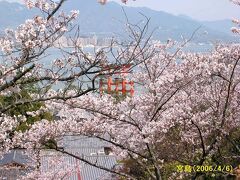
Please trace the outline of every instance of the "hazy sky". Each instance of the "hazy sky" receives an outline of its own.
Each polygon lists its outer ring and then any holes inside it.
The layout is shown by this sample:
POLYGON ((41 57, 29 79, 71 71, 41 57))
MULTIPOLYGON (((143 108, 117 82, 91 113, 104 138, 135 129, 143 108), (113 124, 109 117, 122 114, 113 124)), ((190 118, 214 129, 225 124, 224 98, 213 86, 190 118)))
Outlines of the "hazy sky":
MULTIPOLYGON (((180 14, 184 14, 189 16, 195 19, 202 20, 209 20, 226 19, 230 19, 234 17, 239 17, 240 19, 240 5, 239 7, 233 4, 228 0, 139 0, 135 1, 129 0, 128 6, 135 6, 148 7, 152 9, 165 11, 176 15, 180 14)), ((20 2, 24 0, 7 0, 10 1, 15 1, 20 2)), ((120 2, 120 0, 111 0, 113 1, 120 2)))
MULTIPOLYGON (((180 14, 184 14, 196 19, 201 20, 207 20, 226 19, 230 19, 234 17, 239 17, 240 19, 240 6, 235 6, 237 5, 233 4, 228 0, 138 0, 134 2, 132 0, 128 0, 131 2, 127 5, 134 6, 142 6, 157 10, 161 10, 172 13, 177 15, 180 14)), ((112 0, 118 2, 121 0, 112 0)))

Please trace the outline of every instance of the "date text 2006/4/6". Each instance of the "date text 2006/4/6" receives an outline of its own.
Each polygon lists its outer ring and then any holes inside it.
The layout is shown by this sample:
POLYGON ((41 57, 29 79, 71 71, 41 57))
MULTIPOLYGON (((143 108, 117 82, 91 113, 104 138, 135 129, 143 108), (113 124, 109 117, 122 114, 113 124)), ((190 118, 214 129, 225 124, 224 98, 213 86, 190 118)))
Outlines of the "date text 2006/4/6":
POLYGON ((193 165, 195 166, 187 165, 177 165, 177 172, 184 172, 188 173, 195 172, 225 172, 232 173, 233 171, 233 167, 230 165, 214 165, 216 166, 210 165, 193 165))

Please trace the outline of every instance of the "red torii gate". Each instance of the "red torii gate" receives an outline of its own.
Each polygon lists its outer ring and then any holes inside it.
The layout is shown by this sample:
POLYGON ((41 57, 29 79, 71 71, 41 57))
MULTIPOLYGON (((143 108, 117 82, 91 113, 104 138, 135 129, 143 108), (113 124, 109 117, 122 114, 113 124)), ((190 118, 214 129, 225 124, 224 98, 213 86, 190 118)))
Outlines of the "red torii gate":
POLYGON ((120 91, 121 93, 121 94, 125 96, 129 92, 132 97, 134 94, 134 82, 132 81, 127 81, 125 78, 131 66, 131 64, 126 64, 122 65, 113 65, 107 66, 102 69, 105 71, 109 71, 110 76, 111 75, 118 74, 122 74, 123 78, 116 78, 113 80, 111 76, 107 78, 107 82, 102 79, 100 79, 100 84, 99 90, 100 88, 100 94, 102 95, 104 91, 104 86, 107 85, 107 93, 111 94, 112 93, 119 94, 120 91), (127 88, 129 84, 130 89, 127 89, 127 88), (112 88, 112 86, 115 86, 115 88, 112 88), (112 71, 114 72, 111 72, 112 71))

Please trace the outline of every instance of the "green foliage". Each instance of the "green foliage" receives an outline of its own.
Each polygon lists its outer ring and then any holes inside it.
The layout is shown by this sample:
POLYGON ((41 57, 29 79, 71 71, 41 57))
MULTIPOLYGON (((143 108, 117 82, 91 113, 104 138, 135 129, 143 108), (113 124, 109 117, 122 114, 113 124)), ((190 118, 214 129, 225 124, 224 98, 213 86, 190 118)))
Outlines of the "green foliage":
POLYGON ((164 165, 161 172, 162 174, 162 178, 165 180, 166 180, 174 173, 178 172, 177 166, 182 165, 181 163, 180 165, 180 163, 176 161, 171 161, 173 162, 165 163, 164 165))
POLYGON ((57 141, 53 139, 51 139, 47 140, 44 144, 44 147, 47 149, 56 149, 57 147, 57 141))
POLYGON ((7 110, 5 113, 10 116, 15 116, 22 115, 26 116, 27 120, 19 125, 16 129, 18 131, 23 131, 23 132, 29 129, 31 125, 38 121, 40 121, 42 119, 52 120, 53 118, 52 114, 49 112, 42 112, 38 115, 33 117, 34 116, 31 116, 27 115, 27 112, 31 112, 39 110, 40 108, 45 106, 43 102, 30 102, 32 99, 30 95, 32 92, 36 91, 36 90, 33 85, 31 88, 30 86, 26 86, 18 93, 12 93, 9 95, 1 95, 0 98, 0 105, 3 107, 7 107, 12 105, 16 103, 17 102, 24 102, 29 101, 29 103, 23 103, 19 105, 16 105, 7 110))
MULTIPOLYGON (((137 178, 135 179, 142 180, 149 179, 150 177, 150 176, 147 172, 143 167, 139 165, 135 159, 125 159, 127 160, 123 160, 122 163, 124 164, 123 171, 123 172, 131 175, 135 177, 137 178)), ((150 164, 148 168, 151 169, 150 164)))

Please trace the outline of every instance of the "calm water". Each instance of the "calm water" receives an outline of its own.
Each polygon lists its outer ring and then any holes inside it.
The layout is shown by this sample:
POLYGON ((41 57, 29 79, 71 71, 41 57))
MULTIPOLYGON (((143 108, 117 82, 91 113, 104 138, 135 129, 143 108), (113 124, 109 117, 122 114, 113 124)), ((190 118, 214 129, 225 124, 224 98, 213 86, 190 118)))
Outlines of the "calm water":
MULTIPOLYGON (((57 49, 50 49, 45 53, 44 58, 43 58, 39 61, 42 62, 46 68, 51 68, 53 60, 58 59, 56 58, 61 58, 65 55, 62 52, 57 49)), ((209 44, 200 44, 188 43, 183 49, 184 51, 189 52, 210 52, 214 47, 213 45, 209 44)), ((86 89, 89 84, 89 79, 85 76, 86 77, 82 77, 81 82, 85 82, 84 84, 84 86, 86 89)), ((94 49, 93 47, 86 47, 82 49, 86 52, 93 53, 97 48, 94 49)), ((59 82, 52 86, 52 88, 57 89, 64 87, 64 85, 63 84, 59 82)), ((70 52, 74 49, 68 48, 64 49, 66 50, 69 52, 70 52)), ((0 62, 4 62, 4 60, 5 59, 1 58, 0 62)), ((113 59, 111 56, 109 56, 110 62, 112 58, 113 59)), ((81 70, 79 69, 75 69, 76 72, 81 70)), ((176 50, 174 49, 170 50, 174 52, 176 50)), ((90 77, 91 79, 91 76, 90 77)), ((98 87, 98 84, 97 85, 98 87)))

